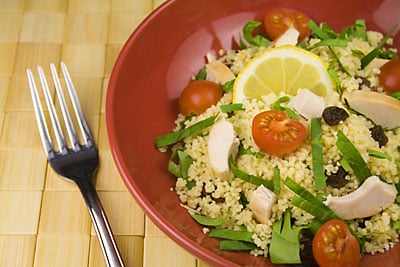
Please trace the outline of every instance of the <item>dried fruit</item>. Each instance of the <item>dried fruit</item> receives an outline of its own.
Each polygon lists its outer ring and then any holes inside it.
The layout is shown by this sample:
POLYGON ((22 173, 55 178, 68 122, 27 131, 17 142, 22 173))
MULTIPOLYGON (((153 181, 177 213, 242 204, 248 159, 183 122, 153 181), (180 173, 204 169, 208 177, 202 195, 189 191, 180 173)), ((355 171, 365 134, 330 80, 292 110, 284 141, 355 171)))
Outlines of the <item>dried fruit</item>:
POLYGON ((380 147, 384 146, 388 141, 388 137, 387 137, 385 132, 382 126, 378 125, 375 125, 375 126, 369 129, 372 137, 377 143, 378 141, 379 147, 380 147))
POLYGON ((342 108, 335 106, 332 106, 325 108, 322 114, 322 116, 324 120, 327 124, 331 126, 339 124, 342 121, 346 120, 349 116, 346 110, 342 108))

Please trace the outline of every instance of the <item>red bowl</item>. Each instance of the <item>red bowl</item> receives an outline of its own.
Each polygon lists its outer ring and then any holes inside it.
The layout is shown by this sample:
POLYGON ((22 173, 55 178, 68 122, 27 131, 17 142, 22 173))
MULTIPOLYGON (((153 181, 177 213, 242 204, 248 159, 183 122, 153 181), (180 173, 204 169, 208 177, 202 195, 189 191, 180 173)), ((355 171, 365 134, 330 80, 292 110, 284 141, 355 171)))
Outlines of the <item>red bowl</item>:
MULTIPOLYGON (((108 134, 113 156, 123 180, 133 197, 149 217, 170 237, 180 245, 195 255, 217 266, 273 266, 266 257, 254 257, 247 253, 223 252, 218 249, 219 242, 202 233, 202 227, 192 220, 185 209, 180 207, 177 195, 170 189, 174 187, 175 179, 167 172, 167 163, 169 155, 160 153, 154 146, 155 137, 171 131, 177 114, 177 99, 181 91, 191 77, 204 65, 206 52, 216 53, 221 48, 229 49, 236 45, 243 26, 249 20, 261 20, 264 13, 270 8, 281 6, 298 9, 309 15, 316 22, 325 21, 337 31, 361 17, 366 20, 368 28, 387 33, 399 17, 400 11, 400 2, 396 0, 352 0, 342 1, 320 0, 204 0, 198 1, 172 0, 166 2, 148 16, 132 34, 123 48, 116 62, 109 83, 106 104, 106 120, 108 134)), ((385 254, 363 257, 362 262, 364 266, 380 263, 386 266, 400 266, 400 245, 385 254)), ((399 48, 400 36, 398 32, 395 36, 395 45, 399 48)))

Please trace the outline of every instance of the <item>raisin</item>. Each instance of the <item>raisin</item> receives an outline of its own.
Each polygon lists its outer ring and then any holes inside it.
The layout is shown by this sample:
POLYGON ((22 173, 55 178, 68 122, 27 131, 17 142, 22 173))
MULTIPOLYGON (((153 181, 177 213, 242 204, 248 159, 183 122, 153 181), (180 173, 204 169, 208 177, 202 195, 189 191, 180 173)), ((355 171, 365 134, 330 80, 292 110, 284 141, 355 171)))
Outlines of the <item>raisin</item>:
POLYGON ((342 166, 339 166, 337 172, 330 175, 326 175, 328 176, 326 181, 327 185, 329 185, 335 188, 340 188, 347 184, 348 181, 345 178, 348 173, 345 170, 342 166))
POLYGON ((377 143, 378 141, 379 147, 385 146, 384 145, 388 142, 388 138, 386 135, 384 130, 382 126, 378 125, 375 125, 375 126, 369 129, 372 137, 377 143))
POLYGON ((322 116, 327 124, 331 126, 339 124, 339 122, 346 120, 349 116, 346 110, 342 108, 334 106, 332 106, 325 108, 323 111, 322 116))

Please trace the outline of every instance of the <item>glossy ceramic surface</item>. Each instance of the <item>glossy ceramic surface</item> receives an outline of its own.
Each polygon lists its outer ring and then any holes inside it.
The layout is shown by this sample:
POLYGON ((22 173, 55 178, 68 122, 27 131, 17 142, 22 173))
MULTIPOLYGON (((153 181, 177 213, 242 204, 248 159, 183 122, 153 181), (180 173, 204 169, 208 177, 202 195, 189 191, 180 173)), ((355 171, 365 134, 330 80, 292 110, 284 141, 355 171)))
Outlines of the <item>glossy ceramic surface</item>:
MULTIPOLYGON (((336 31, 360 18, 365 18, 369 29, 374 29, 386 33, 400 17, 400 0, 354 0, 342 1, 320 0, 205 0, 199 1, 173 0, 167 2, 150 15, 129 38, 116 63, 109 84, 106 103, 106 120, 110 144, 115 161, 125 183, 132 195, 150 218, 168 235, 179 244, 195 255, 217 266, 243 265, 248 266, 271 266, 270 262, 262 257, 254 257, 246 253, 220 252, 217 240, 209 238, 202 233, 202 227, 193 221, 184 208, 180 207, 178 197, 171 189, 174 185, 175 179, 167 171, 168 154, 162 154, 154 146, 155 137, 171 131, 177 114, 177 99, 182 89, 205 62, 206 53, 211 52, 215 54, 221 48, 229 49, 237 45, 242 27, 249 20, 261 20, 263 15, 270 7, 283 6, 297 9, 304 12, 317 22, 327 21, 336 31)), ((384 255, 363 258, 363 264, 386 261, 385 266, 400 266, 399 246, 384 255)), ((394 42, 399 46, 400 37, 397 31, 394 42)))

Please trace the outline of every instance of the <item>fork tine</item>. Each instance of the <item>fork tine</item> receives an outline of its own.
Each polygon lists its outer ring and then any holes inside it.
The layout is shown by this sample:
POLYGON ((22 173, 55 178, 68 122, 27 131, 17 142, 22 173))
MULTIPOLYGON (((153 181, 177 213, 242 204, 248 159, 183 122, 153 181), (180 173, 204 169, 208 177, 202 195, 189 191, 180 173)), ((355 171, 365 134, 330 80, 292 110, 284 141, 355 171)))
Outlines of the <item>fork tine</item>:
POLYGON ((81 133, 85 140, 87 146, 91 146, 93 143, 93 139, 88 126, 81 107, 76 91, 71 78, 69 74, 68 70, 64 62, 61 62, 61 67, 67 86, 70 97, 72 102, 76 117, 78 118, 77 120, 81 133))
POLYGON ((71 145, 72 150, 76 151, 80 151, 79 141, 77 137, 75 129, 73 125, 71 117, 69 113, 68 109, 63 92, 61 88, 60 80, 59 80, 57 71, 53 62, 50 66, 52 75, 56 90, 58 99, 60 104, 61 110, 64 120, 68 135, 71 145))
POLYGON ((49 132, 44 114, 43 110, 38 93, 34 78, 31 69, 27 69, 27 73, 30 90, 36 118, 37 124, 39 129, 39 133, 41 138, 42 144, 46 154, 48 156, 53 153, 53 149, 51 140, 49 132))
POLYGON ((66 149, 66 145, 59 121, 50 93, 49 89, 43 69, 39 66, 38 67, 38 72, 45 98, 45 101, 49 111, 51 123, 52 123, 54 134, 55 135, 58 146, 59 152, 63 153, 63 154, 67 152, 66 149))

